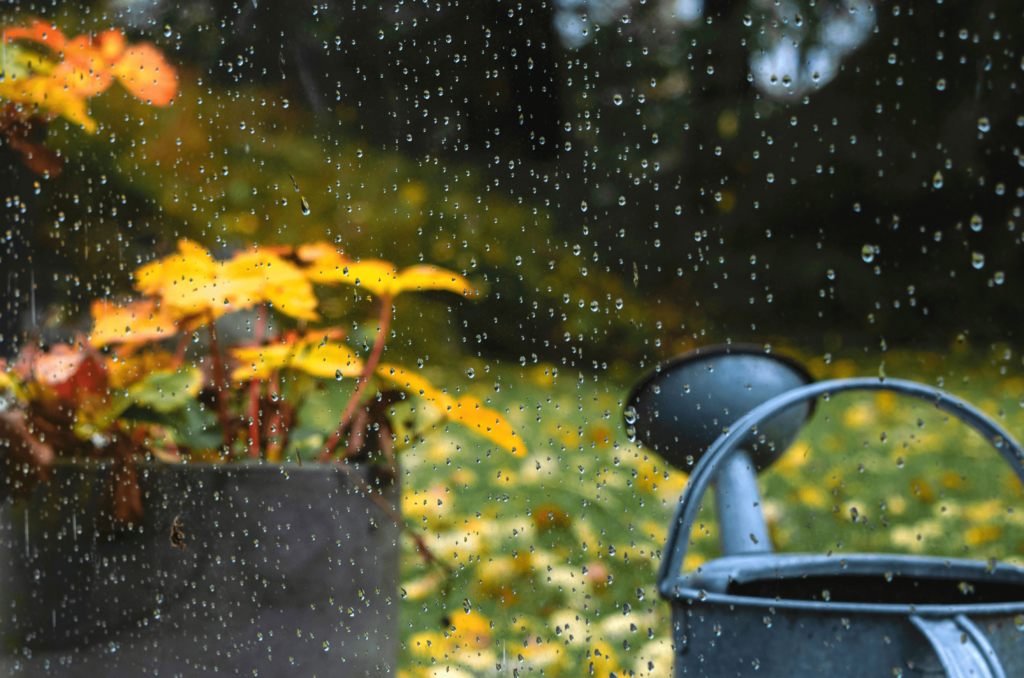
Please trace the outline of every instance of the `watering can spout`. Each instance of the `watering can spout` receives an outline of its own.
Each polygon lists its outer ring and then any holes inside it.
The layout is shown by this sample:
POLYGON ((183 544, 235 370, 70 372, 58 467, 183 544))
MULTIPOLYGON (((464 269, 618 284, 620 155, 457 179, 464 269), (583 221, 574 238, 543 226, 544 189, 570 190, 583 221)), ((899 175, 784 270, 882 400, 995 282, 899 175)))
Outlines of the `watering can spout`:
POLYGON ((726 556, 769 553, 773 550, 767 526, 764 517, 753 462, 746 451, 740 450, 717 471, 715 500, 720 530, 720 551, 726 556))

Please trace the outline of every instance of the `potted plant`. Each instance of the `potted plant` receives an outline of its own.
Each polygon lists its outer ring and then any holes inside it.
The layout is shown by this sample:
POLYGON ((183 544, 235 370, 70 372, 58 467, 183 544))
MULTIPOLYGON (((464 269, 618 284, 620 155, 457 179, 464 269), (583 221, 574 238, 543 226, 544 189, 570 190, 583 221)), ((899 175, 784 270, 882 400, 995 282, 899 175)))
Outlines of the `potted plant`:
MULTIPOLYGON (((397 294, 440 289, 470 297, 477 293, 461 275, 426 265, 400 270, 383 260, 352 260, 328 243, 244 250, 221 262, 193 242, 181 241, 177 253, 141 267, 133 276, 137 295, 118 303, 108 298, 93 301, 91 333, 45 350, 31 345, 0 370, 0 390, 6 399, 0 418, 0 447, 7 472, 0 485, 9 497, 0 510, 0 618, 3 669, 60 667, 59 675, 183 675, 240 670, 246 675, 338 675, 374 675, 393 670, 397 651, 399 534, 404 525, 397 508, 400 451, 417 438, 417 426, 435 427, 439 420, 458 422, 517 455, 526 452, 506 419, 470 396, 456 397, 400 367, 381 361, 397 294), (322 326, 315 286, 327 290, 344 284, 379 308, 373 341, 360 351, 350 347, 339 324, 322 326)), ((433 557, 416 534, 407 529, 424 559, 433 557)))
POLYGON ((0 198, 8 207, 0 216, 7 237, 0 251, 0 270, 4 271, 5 304, 0 305, 0 356, 10 356, 17 346, 21 309, 34 306, 36 281, 32 256, 39 180, 56 178, 63 170, 64 156, 44 144, 48 124, 60 117, 89 133, 97 132, 99 125, 88 113, 88 100, 109 88, 116 80, 138 99, 155 106, 169 106, 177 95, 177 72, 151 43, 128 44, 122 32, 112 29, 95 36, 82 35, 70 40, 54 24, 33 18, 26 26, 4 28, 0 36, 4 56, 0 77, 0 183, 4 193, 0 198))

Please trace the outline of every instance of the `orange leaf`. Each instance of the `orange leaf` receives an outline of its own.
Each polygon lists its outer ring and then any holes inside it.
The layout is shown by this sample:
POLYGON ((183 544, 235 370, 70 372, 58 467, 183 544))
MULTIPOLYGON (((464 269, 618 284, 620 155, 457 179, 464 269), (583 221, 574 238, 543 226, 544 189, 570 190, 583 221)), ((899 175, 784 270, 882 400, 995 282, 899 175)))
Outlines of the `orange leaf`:
POLYGON ((146 299, 119 306, 98 298, 92 305, 93 328, 89 342, 98 347, 114 343, 139 343, 162 340, 177 333, 179 328, 172 315, 154 300, 146 299))
POLYGON ((156 106, 168 106, 178 92, 176 70, 164 58, 162 54, 154 45, 147 43, 139 43, 128 48, 113 69, 113 75, 118 78, 126 89, 139 99, 156 106))
POLYGON ((55 53, 62 52, 65 48, 67 41, 62 31, 50 23, 44 22, 38 19, 32 19, 27 27, 4 29, 3 34, 4 43, 19 39, 24 39, 36 42, 44 45, 55 53))

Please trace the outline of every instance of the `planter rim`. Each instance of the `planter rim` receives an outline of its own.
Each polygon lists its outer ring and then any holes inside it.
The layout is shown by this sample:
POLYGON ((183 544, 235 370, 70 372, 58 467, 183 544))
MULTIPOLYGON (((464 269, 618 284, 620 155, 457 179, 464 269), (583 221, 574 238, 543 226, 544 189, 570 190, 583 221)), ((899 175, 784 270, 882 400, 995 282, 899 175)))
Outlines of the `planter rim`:
MULTIPOLYGON (((336 464, 311 461, 300 465, 295 462, 270 462, 263 460, 246 460, 223 462, 190 462, 172 463, 155 460, 136 460, 135 465, 140 468, 163 468, 177 470, 220 470, 227 471, 238 470, 271 472, 304 473, 328 471, 341 471, 336 464)), ((58 457, 48 465, 46 469, 69 468, 95 469, 108 467, 114 464, 114 460, 108 458, 68 457, 58 457)), ((354 471, 371 464, 347 464, 354 471)))

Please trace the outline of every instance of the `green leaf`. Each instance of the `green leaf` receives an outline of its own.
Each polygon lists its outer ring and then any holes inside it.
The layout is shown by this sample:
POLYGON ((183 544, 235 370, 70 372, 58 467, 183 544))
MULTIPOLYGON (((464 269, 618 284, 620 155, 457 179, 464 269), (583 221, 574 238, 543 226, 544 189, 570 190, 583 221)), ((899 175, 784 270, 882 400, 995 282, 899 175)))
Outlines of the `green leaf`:
POLYGON ((200 389, 202 381, 202 375, 198 369, 192 368, 173 371, 164 371, 154 372, 132 386, 129 391, 136 404, 159 412, 168 413, 182 408, 190 401, 194 400, 200 389))

